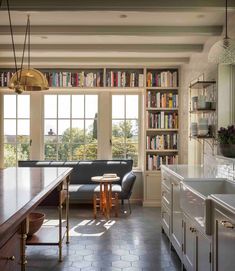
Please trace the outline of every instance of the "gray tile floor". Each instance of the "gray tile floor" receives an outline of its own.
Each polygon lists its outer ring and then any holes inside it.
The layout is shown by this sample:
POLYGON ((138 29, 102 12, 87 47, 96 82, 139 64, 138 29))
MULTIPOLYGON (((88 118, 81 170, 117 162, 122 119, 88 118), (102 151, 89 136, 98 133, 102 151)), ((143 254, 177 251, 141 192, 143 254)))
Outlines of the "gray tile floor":
MULTIPOLYGON (((39 247, 28 247, 26 251, 28 259, 27 271, 37 271, 41 270, 60 271, 118 271, 124 270, 129 271, 176 271, 180 270, 180 262, 175 252, 170 250, 169 243, 165 235, 161 233, 160 220, 160 208, 144 208, 140 206, 134 206, 132 214, 121 214, 119 218, 112 217, 108 222, 101 216, 97 220, 93 220, 91 204, 86 206, 73 206, 70 213, 71 217, 71 236, 69 245, 64 244, 63 249, 64 262, 58 264, 58 251, 57 247, 39 247)), ((51 210, 47 210, 47 218, 54 219, 54 212, 51 210)))

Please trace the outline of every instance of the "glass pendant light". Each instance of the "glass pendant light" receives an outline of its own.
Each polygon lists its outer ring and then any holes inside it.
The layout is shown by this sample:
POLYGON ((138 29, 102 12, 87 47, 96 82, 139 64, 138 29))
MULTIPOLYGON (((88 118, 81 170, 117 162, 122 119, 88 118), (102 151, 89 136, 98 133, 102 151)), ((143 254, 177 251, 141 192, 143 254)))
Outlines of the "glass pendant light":
POLYGON ((11 78, 8 85, 9 88, 14 90, 16 93, 20 94, 24 91, 36 91, 47 90, 49 89, 48 82, 45 76, 38 70, 34 69, 30 67, 30 17, 28 14, 26 29, 23 49, 23 53, 21 61, 21 66, 19 70, 17 66, 15 47, 14 41, 13 30, 12 26, 11 19, 9 4, 9 0, 7 0, 7 6, 9 18, 10 27, 11 35, 13 50, 15 66, 15 72, 11 78), (23 69, 24 61, 24 57, 26 45, 27 38, 28 36, 28 67, 25 69, 23 69))
POLYGON ((219 64, 230 64, 235 63, 235 41, 228 36, 228 28, 227 9, 227 0, 226 0, 225 19, 225 37, 214 44, 211 48, 208 55, 208 61, 211 62, 219 64))

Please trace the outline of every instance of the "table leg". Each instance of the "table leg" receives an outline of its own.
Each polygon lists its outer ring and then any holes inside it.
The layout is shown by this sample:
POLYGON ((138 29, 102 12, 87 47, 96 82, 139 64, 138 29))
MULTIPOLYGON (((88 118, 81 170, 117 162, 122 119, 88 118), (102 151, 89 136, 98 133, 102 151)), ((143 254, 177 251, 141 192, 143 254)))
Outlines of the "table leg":
POLYGON ((62 211, 63 207, 62 202, 62 195, 61 197, 62 186, 61 186, 57 189, 59 189, 60 197, 58 209, 59 215, 59 262, 62 262, 62 211))
POLYGON ((118 217, 119 207, 118 195, 119 194, 115 193, 115 217, 118 217))
MULTIPOLYGON (((94 219, 98 218, 97 217, 97 211, 96 206, 97 202, 97 198, 96 194, 94 194, 93 199, 93 211, 94 219)), ((101 202, 100 203, 101 205, 101 202)))
POLYGON ((113 184, 109 183, 109 202, 110 208, 112 211, 112 185, 113 184))
POLYGON ((25 271, 26 269, 26 265, 27 263, 25 250, 26 246, 26 242, 28 230, 29 223, 28 222, 28 218, 27 218, 22 222, 21 227, 21 234, 20 232, 21 236, 21 271, 25 271))
POLYGON ((66 201, 66 244, 69 244, 69 190, 70 176, 68 176, 66 180, 67 185, 66 190, 67 190, 66 201))
POLYGON ((109 198, 108 183, 105 183, 105 199, 106 203, 105 201, 106 212, 106 216, 109 220, 110 216, 110 212, 109 199, 109 198))

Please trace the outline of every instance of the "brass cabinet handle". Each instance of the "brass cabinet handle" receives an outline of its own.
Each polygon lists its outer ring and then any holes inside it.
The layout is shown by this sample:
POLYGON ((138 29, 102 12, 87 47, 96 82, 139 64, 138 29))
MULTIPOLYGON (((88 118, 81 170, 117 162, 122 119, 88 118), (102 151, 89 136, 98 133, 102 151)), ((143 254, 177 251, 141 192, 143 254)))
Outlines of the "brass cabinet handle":
POLYGON ((166 191, 162 191, 162 195, 163 197, 166 193, 166 191))
POLYGON ((231 222, 227 221, 224 220, 224 221, 219 222, 222 224, 220 225, 222 225, 226 228, 233 229, 234 227, 234 226, 231 222))
POLYGON ((1 257, 1 260, 6 260, 15 261, 15 256, 11 256, 7 257, 1 257))

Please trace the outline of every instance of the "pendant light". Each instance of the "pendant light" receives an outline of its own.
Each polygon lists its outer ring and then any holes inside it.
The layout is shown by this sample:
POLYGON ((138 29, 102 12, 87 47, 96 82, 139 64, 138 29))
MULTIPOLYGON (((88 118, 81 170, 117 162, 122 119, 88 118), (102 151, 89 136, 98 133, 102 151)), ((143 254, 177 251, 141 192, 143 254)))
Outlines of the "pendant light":
POLYGON ((225 37, 214 44, 211 48, 209 52, 208 59, 209 62, 211 62, 219 64, 230 64, 235 63, 235 41, 228 36, 228 14, 227 8, 228 10, 228 5, 227 1, 229 0, 224 0, 226 1, 225 14, 225 37))
POLYGON ((13 51, 15 67, 15 72, 11 78, 8 85, 9 88, 14 90, 16 93, 20 94, 24 91, 36 91, 47 90, 49 89, 48 82, 45 76, 38 70, 34 69, 30 67, 30 16, 28 15, 26 28, 23 48, 23 52, 21 62, 21 66, 19 70, 17 66, 15 46, 11 18, 10 10, 9 5, 9 0, 7 0, 7 5, 10 27, 11 35, 13 51), (26 46, 26 45, 27 40, 28 42, 27 46, 28 48, 28 63, 27 68, 23 68, 24 62, 24 58, 26 46))

